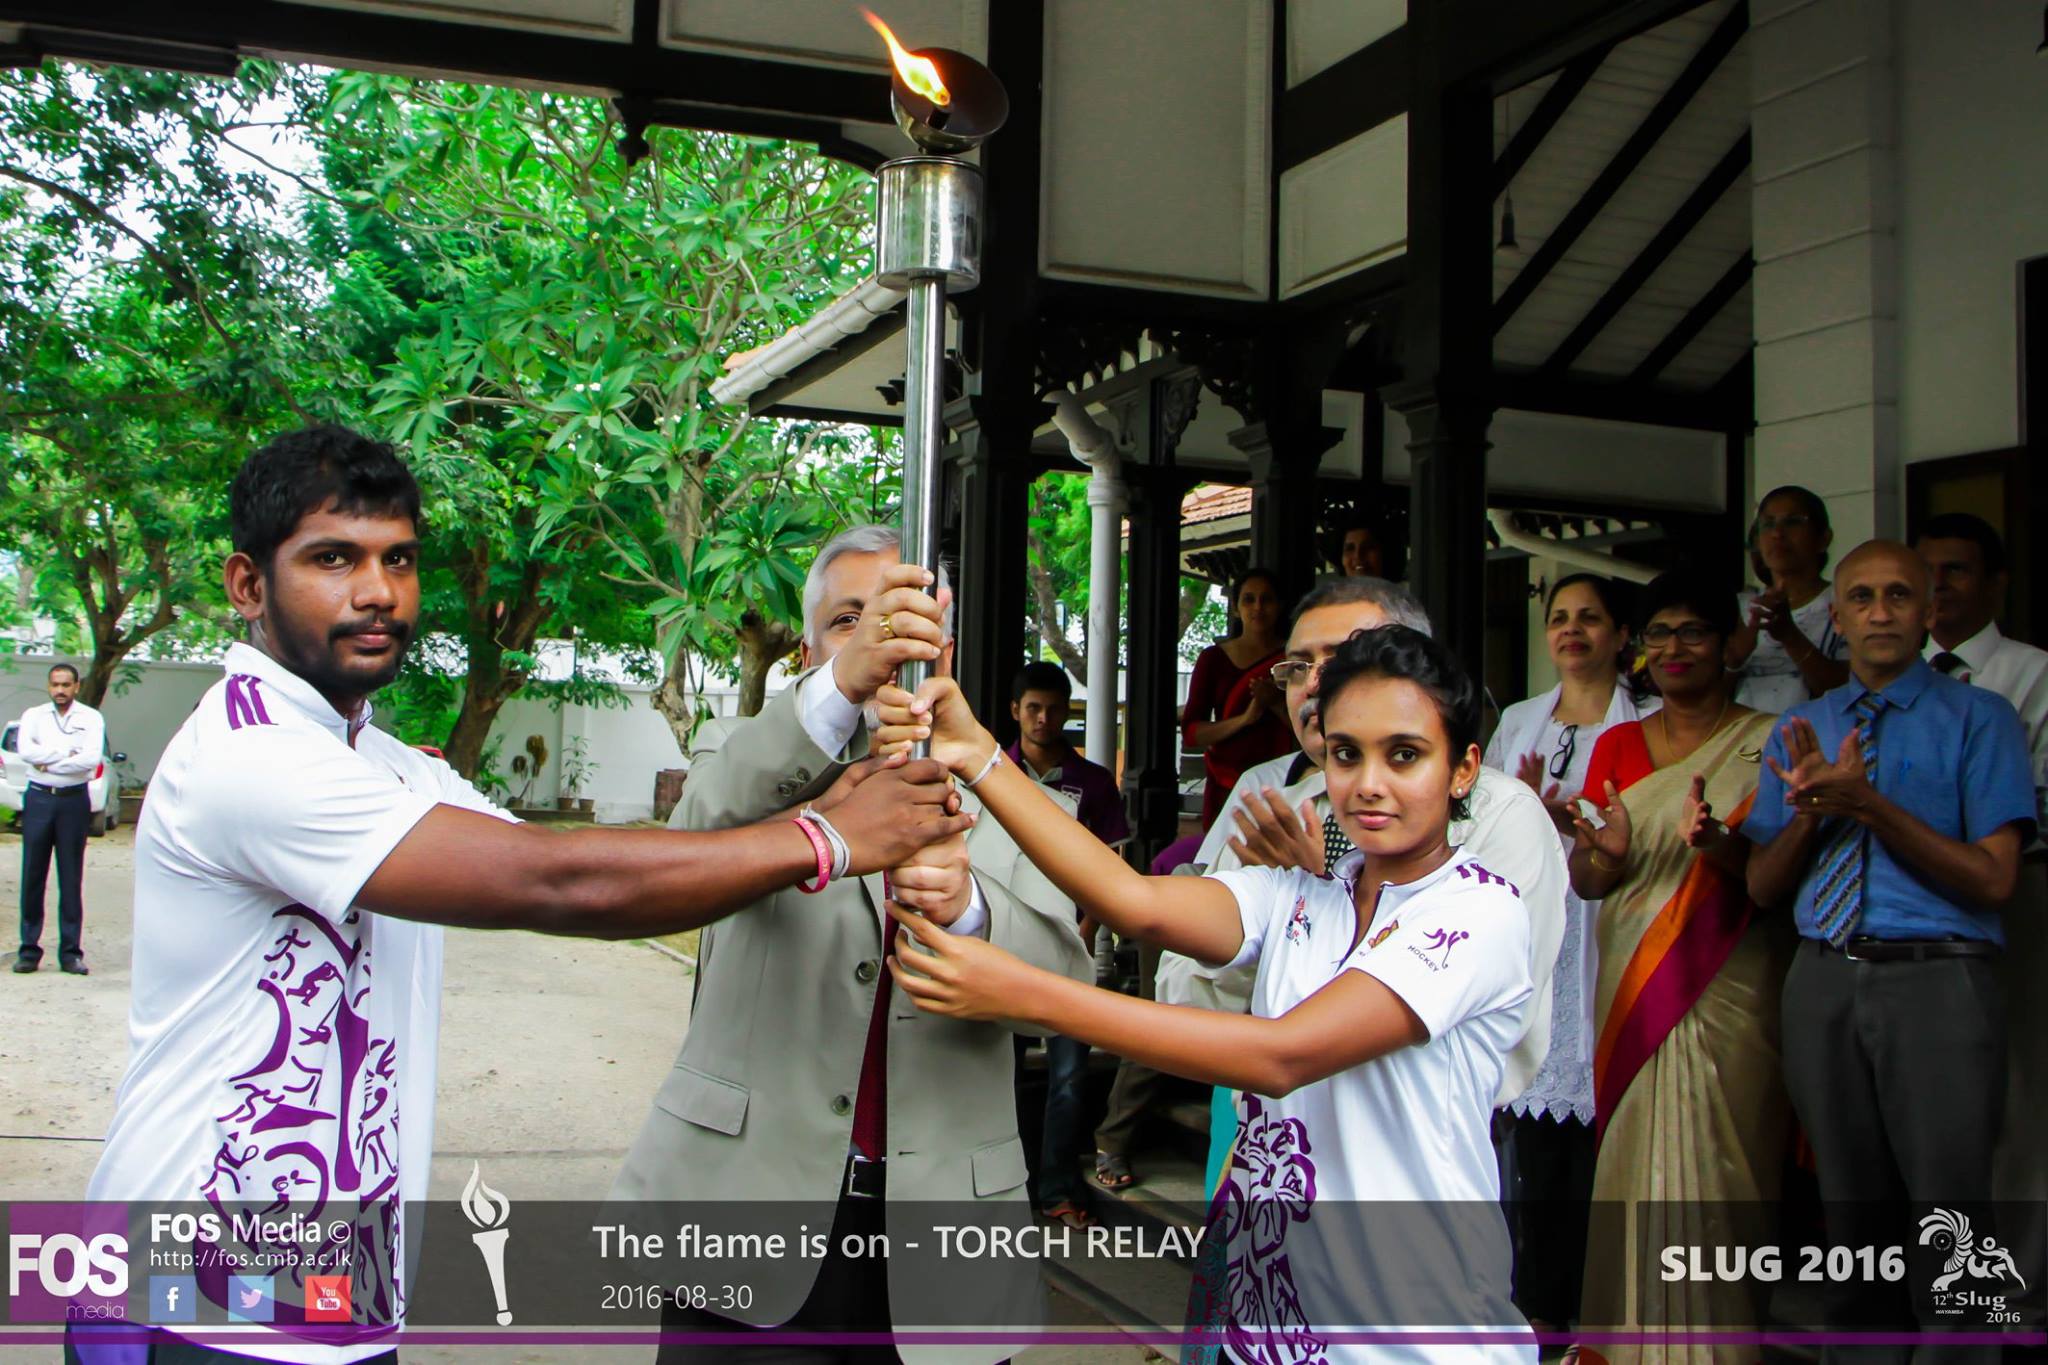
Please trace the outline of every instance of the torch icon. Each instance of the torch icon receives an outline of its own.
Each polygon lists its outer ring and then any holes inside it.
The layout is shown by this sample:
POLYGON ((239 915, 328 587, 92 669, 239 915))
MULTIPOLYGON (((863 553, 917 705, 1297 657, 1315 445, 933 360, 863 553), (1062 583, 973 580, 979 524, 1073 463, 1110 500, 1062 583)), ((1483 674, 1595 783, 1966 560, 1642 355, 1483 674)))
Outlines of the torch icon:
POLYGON ((514 1318, 508 1306, 504 1274, 504 1249, 508 1235, 509 1199, 482 1182, 479 1163, 473 1162, 473 1168, 462 1195, 462 1208, 465 1216, 478 1230, 471 1236, 484 1261, 491 1283, 496 1305, 496 1320, 499 1326, 509 1326, 514 1318))

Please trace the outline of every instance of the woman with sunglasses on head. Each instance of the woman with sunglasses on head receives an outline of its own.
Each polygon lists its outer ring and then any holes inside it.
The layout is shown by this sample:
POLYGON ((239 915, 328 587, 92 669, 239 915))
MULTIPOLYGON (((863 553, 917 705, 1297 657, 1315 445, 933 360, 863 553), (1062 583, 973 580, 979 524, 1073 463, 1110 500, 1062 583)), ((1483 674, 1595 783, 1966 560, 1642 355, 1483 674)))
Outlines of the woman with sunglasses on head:
MULTIPOLYGON (((1649 584, 1640 637, 1663 705, 1653 717, 1612 726, 1599 738, 1590 762, 1569 865, 1574 891, 1601 906, 1596 921, 1594 1092, 1598 1143, 1593 1198, 1628 1205, 1628 1217, 1668 1223, 1621 1238, 1594 1236, 1587 1261, 1580 1323, 1601 1329, 1651 1324, 1761 1324, 1744 1284, 1644 1283, 1635 1263, 1638 1245, 1692 1244, 1731 1234, 1741 1245, 1764 1245, 1776 1230, 1691 1227, 1707 1207, 1765 1209, 1776 1203, 1790 1123, 1778 1048, 1779 993, 1792 948, 1789 920, 1754 915, 1744 887, 1749 844, 1736 833, 1756 793, 1761 751, 1776 717, 1736 703, 1724 651, 1737 626, 1733 601, 1714 581, 1671 572, 1649 584)), ((1657 1347, 1662 1361, 1741 1361, 1754 1358, 1754 1347, 1657 1347)), ((1637 1360, 1643 1347, 1580 1348, 1585 1359, 1637 1360)))
MULTIPOLYGON (((1566 892, 1566 923, 1552 982, 1550 1049, 1526 1091, 1507 1106, 1510 1127, 1503 1153, 1508 1214, 1516 1251, 1516 1300, 1538 1331, 1563 1327, 1578 1314, 1594 1156, 1593 1034, 1594 954, 1591 925, 1600 903, 1566 892)), ((1612 726, 1636 720, 1657 708, 1657 698, 1639 701, 1624 675, 1631 652, 1630 634, 1615 585, 1606 578, 1584 572, 1563 577, 1551 588, 1546 605, 1546 640, 1560 680, 1551 690, 1507 707, 1485 753, 1486 766, 1516 774, 1545 802, 1568 855, 1577 836, 1569 801, 1581 791, 1597 741, 1612 726)))
POLYGON ((1822 574, 1833 537, 1825 501, 1806 488, 1790 484, 1770 491, 1760 502, 1749 540, 1752 561, 1763 569, 1761 590, 1738 597, 1739 624, 1727 641, 1727 665, 1742 674, 1736 700, 1756 710, 1779 714, 1848 680, 1847 641, 1833 628, 1833 585, 1822 574))
POLYGON ((1314 678, 1330 803, 1353 848, 1323 877, 1299 868, 1249 867, 1202 877, 1141 877, 1010 766, 949 679, 928 680, 915 702, 899 688, 883 688, 879 748, 930 736, 932 754, 975 790, 1029 860, 1104 925, 1210 964, 1257 965, 1249 1015, 1158 1003, 1058 979, 977 938, 944 934, 903 911, 890 971, 920 1009, 951 1017, 1011 1020, 1089 1042, 1171 1073, 1243 1090, 1238 1135, 1205 1229, 1192 1323, 1217 1328, 1212 1345, 1228 1361, 1314 1360, 1346 1364, 1454 1359, 1535 1365, 1535 1344, 1509 1300, 1509 1252, 1489 1131, 1493 1096, 1532 999, 1529 915, 1516 888, 1449 842, 1449 826, 1480 776, 1478 688, 1446 648, 1405 625, 1354 633, 1314 678), (1453 1331, 1467 1339, 1454 1347, 1355 1338, 1376 1329, 1453 1331))

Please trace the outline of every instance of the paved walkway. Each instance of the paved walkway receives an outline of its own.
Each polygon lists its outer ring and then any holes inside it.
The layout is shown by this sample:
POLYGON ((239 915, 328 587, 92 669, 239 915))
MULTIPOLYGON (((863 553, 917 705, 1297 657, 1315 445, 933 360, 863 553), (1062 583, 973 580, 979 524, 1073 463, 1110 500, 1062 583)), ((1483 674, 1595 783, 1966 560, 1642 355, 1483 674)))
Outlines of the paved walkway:
MULTIPOLYGON (((429 1197, 454 1198, 479 1159, 491 1184, 512 1200, 602 1198, 686 1029, 691 978, 682 963, 642 944, 556 938, 531 933, 448 932, 436 1142, 429 1197)), ((81 979, 55 971, 54 885, 43 972, 0 978, 0 1200, 80 1198, 97 1157, 125 1058, 133 862, 132 829, 121 828, 87 847, 85 948, 92 975, 81 979)), ((559 1352, 502 1348, 423 1348, 404 1351, 407 1365, 503 1365, 559 1359, 559 1352)), ((0 831, 0 952, 12 947, 20 868, 20 837, 0 831)), ((1135 1348, 1024 1351, 1019 1365, 1135 1365, 1144 1355, 1135 1348)), ((0 1349, 0 1361, 55 1365, 55 1349, 0 1349)), ((645 1360, 645 1350, 579 1351, 583 1359, 645 1360)), ((1071 1304, 1055 1306, 1061 1318, 1101 1326, 1071 1304)))

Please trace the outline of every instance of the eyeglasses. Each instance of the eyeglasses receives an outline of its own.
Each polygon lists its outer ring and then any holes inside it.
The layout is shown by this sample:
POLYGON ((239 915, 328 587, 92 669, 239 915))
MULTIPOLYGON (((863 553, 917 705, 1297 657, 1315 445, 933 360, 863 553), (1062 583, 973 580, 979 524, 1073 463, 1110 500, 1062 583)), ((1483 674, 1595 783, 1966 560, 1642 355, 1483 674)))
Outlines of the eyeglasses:
POLYGON ((1675 628, 1664 624, 1650 625, 1641 632, 1641 639, 1646 647, 1661 647, 1670 643, 1674 637, 1682 644, 1688 647, 1697 647, 1715 637, 1715 632, 1705 625, 1694 622, 1689 622, 1675 628))
POLYGON ((1548 764, 1548 773, 1552 780, 1561 782, 1569 772, 1576 752, 1576 739, 1579 725, 1569 724, 1561 728, 1558 745, 1548 764))
POLYGON ((1303 660, 1284 660, 1271 666, 1268 673, 1274 683, 1284 689, 1306 682, 1317 666, 1314 662, 1303 660))
POLYGON ((1778 530, 1794 530, 1806 527, 1812 524, 1812 519, 1808 514, 1798 513, 1775 517, 1767 516, 1759 517, 1757 525, 1760 533, 1778 530))

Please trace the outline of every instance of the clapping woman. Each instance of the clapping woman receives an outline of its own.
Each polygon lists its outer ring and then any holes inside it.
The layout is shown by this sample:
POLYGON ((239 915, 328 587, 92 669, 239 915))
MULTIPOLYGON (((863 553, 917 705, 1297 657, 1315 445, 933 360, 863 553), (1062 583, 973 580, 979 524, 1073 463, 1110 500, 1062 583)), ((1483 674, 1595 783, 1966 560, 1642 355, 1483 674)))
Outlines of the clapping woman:
MULTIPOLYGON (((1757 1323, 1757 1309, 1741 1285, 1636 1283, 1638 1245, 1705 1243, 1732 1232, 1687 1221, 1776 1204, 1790 1121, 1778 1046, 1779 994, 1791 947, 1788 924, 1754 915, 1743 880, 1750 846, 1736 831, 1755 794, 1763 745, 1775 718, 1738 705, 1724 657, 1736 623, 1733 602, 1714 582, 1672 572, 1649 585, 1641 637, 1663 705, 1654 716, 1608 728, 1594 749, 1584 790, 1598 814, 1578 817, 1569 868, 1575 893, 1597 902, 1594 1085, 1598 1147, 1592 1198, 1662 1224, 1637 1233, 1648 1242, 1595 1238, 1587 1262, 1581 1320, 1586 1325, 1757 1323)), ((1754 1347, 1672 1345, 1656 1348, 1658 1361, 1748 1361, 1754 1347)), ((1618 1346, 1581 1357, 1638 1360, 1644 1347, 1618 1346)))

